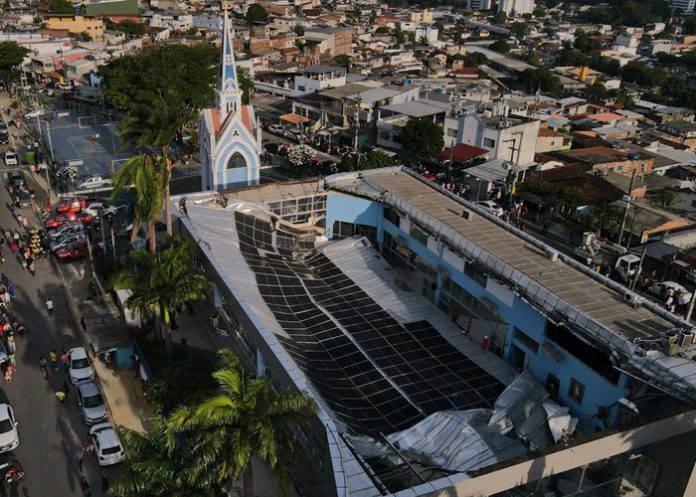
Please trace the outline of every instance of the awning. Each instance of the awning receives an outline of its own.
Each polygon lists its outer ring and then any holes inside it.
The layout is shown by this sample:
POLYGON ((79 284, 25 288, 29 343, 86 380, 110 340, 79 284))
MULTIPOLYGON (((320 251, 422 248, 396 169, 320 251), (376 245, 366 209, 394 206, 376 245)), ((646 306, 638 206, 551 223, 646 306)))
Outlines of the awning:
POLYGON ((293 113, 288 113, 290 114, 285 114, 280 116, 280 120, 294 124, 305 124, 309 122, 309 118, 293 113))

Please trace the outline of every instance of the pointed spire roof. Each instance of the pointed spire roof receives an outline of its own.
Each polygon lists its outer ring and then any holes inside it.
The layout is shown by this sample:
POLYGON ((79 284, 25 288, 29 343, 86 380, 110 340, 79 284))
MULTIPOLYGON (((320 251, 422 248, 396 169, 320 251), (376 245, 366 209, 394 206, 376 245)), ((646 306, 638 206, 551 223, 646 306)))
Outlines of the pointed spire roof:
POLYGON ((222 121, 226 120, 227 116, 238 111, 241 106, 241 99, 242 93, 239 87, 236 71, 233 44, 234 35, 228 11, 231 7, 231 3, 223 1, 221 5, 223 12, 223 32, 221 60, 221 69, 220 78, 216 92, 216 105, 220 113, 222 121))

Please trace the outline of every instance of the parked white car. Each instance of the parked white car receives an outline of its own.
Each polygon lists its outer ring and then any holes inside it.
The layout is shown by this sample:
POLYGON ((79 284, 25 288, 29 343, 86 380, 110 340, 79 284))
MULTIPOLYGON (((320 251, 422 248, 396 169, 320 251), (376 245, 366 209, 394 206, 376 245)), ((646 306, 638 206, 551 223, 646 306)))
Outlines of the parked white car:
POLYGON ((18 164, 18 159, 17 154, 12 151, 7 151, 4 155, 4 159, 5 165, 9 167, 12 166, 17 166, 18 164))
POLYGON ((501 217, 503 214, 503 209, 497 204, 493 201, 488 200, 486 201, 481 201, 477 202, 478 206, 489 213, 497 217, 501 217))
POLYGON ((94 371, 90 362, 88 355, 83 347, 77 347, 69 350, 69 373, 70 379, 73 384, 76 384, 80 382, 94 379, 94 371))
POLYGON ((19 444, 19 440, 17 428, 18 423, 15 419, 12 408, 7 404, 0 404, 0 453, 2 453, 14 450, 19 444))
POLYGON ((94 175, 84 181, 78 185, 78 190, 90 190, 107 187, 112 185, 112 181, 109 179, 104 179, 100 176, 94 175))
POLYGON ((107 466, 119 463, 124 460, 125 456, 124 450, 117 432, 111 424, 107 423, 100 423, 92 426, 89 432, 94 446, 96 456, 100 466, 107 466))

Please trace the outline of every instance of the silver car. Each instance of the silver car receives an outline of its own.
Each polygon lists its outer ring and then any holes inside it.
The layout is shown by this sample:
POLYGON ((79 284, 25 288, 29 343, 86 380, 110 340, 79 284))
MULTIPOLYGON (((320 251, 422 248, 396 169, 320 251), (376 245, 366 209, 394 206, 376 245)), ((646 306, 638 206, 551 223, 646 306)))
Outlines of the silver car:
POLYGON ((73 234, 80 233, 84 233, 84 225, 80 222, 76 222, 72 223, 67 223, 57 228, 55 228, 49 231, 48 234, 49 239, 56 240, 62 237, 73 234))
POLYGON ((75 233, 63 236, 50 243, 50 251, 54 252, 74 242, 79 241, 85 240, 86 236, 82 233, 75 233))
POLYGON ((94 382, 89 381, 78 384, 76 388, 77 392, 77 399, 84 422, 89 426, 107 419, 107 411, 105 402, 99 389, 94 382))

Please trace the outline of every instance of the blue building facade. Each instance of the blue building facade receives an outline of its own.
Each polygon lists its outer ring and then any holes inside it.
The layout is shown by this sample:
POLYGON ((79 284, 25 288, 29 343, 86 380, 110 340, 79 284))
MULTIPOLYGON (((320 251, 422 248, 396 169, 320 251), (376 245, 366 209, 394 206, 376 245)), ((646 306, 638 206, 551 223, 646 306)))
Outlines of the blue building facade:
POLYGON ((427 230, 395 209, 375 200, 329 191, 327 200, 326 235, 330 238, 340 238, 361 234, 367 236, 396 270, 405 275, 401 283, 420 293, 452 318, 464 333, 520 370, 528 370, 548 389, 552 397, 570 408, 573 415, 578 416, 581 430, 588 432, 608 427, 616 417, 618 400, 627 395, 630 389, 629 378, 613 367, 608 355, 563 329, 563 324, 553 322, 505 285, 488 276, 474 261, 464 261, 429 234, 427 230))

